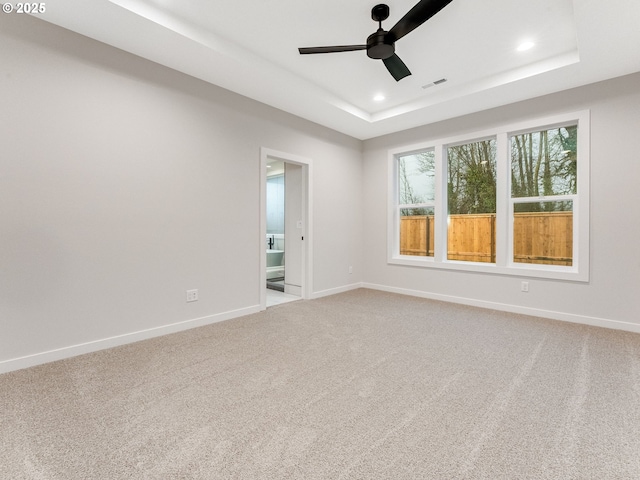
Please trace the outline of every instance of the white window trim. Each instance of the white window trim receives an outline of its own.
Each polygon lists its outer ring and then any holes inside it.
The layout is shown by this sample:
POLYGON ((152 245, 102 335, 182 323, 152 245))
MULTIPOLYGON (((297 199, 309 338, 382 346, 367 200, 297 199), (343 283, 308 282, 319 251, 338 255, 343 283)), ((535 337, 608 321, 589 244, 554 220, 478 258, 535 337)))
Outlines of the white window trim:
MULTIPOLYGON (((479 132, 432 140, 393 149, 388 151, 388 206, 387 229, 387 263, 391 264, 441 269, 585 282, 589 280, 590 131, 590 110, 583 110, 562 114, 532 119, 479 132), (578 193, 572 196, 574 217, 573 224, 573 266, 561 266, 515 263, 513 259, 512 231, 513 227, 513 203, 510 192, 511 165, 509 151, 509 137, 516 134, 542 130, 572 124, 578 124, 577 153, 578 162, 577 169, 578 193), (496 264, 450 260, 446 260, 447 231, 446 176, 443 159, 445 150, 448 146, 486 139, 496 138, 497 197, 496 202, 496 264), (399 255, 399 215, 397 171, 397 158, 433 148, 435 152, 435 176, 436 180, 434 240, 434 257, 399 255)), ((565 199, 559 196, 545 198, 549 200, 565 199)))

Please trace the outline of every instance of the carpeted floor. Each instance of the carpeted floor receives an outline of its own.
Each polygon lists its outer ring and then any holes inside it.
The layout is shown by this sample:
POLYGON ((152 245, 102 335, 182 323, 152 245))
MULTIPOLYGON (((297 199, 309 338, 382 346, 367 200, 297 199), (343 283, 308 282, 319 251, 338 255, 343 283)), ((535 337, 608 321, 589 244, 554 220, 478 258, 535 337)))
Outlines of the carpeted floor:
POLYGON ((293 302, 242 318, 0 376, 0 478, 7 479, 605 479, 640 479, 640 335, 491 311, 362 289, 316 300, 293 302))

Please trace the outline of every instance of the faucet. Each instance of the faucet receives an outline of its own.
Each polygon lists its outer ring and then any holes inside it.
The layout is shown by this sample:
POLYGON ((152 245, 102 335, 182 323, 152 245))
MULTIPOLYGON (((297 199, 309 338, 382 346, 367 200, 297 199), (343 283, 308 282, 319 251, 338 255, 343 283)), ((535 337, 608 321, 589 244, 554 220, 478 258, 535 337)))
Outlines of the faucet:
POLYGON ((269 249, 272 249, 275 243, 274 236, 271 236, 268 241, 269 249))

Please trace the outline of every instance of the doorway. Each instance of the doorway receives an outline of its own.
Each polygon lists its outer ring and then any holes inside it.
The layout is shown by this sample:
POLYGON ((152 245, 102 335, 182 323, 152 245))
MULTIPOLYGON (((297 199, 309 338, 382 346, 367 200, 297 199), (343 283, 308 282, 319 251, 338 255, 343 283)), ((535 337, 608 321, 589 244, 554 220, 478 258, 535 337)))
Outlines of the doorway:
POLYGON ((285 241, 285 212, 289 212, 286 203, 289 199, 286 190, 292 180, 287 178, 287 165, 282 160, 268 158, 267 163, 266 198, 266 235, 267 239, 266 258, 266 289, 285 292, 285 249, 289 243, 285 241))
POLYGON ((260 220, 261 225, 260 298, 261 310, 272 305, 309 297, 311 290, 311 218, 310 193, 311 163, 309 159, 268 149, 261 148, 261 197, 260 220))

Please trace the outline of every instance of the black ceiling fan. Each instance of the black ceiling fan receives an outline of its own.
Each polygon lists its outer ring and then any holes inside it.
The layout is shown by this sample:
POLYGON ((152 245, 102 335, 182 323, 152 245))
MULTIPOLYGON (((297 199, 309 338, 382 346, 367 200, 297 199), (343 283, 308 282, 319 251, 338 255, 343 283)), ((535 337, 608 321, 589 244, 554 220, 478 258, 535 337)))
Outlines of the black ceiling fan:
POLYGON ((370 58, 382 60, 393 77, 397 81, 412 74, 395 52, 395 42, 421 25, 449 4, 453 0, 421 0, 388 31, 383 30, 381 23, 389 17, 389 5, 380 4, 373 7, 371 15, 373 20, 379 22, 379 29, 368 37, 366 45, 354 45, 299 48, 299 54, 311 54, 343 52, 367 49, 367 54, 370 58))

